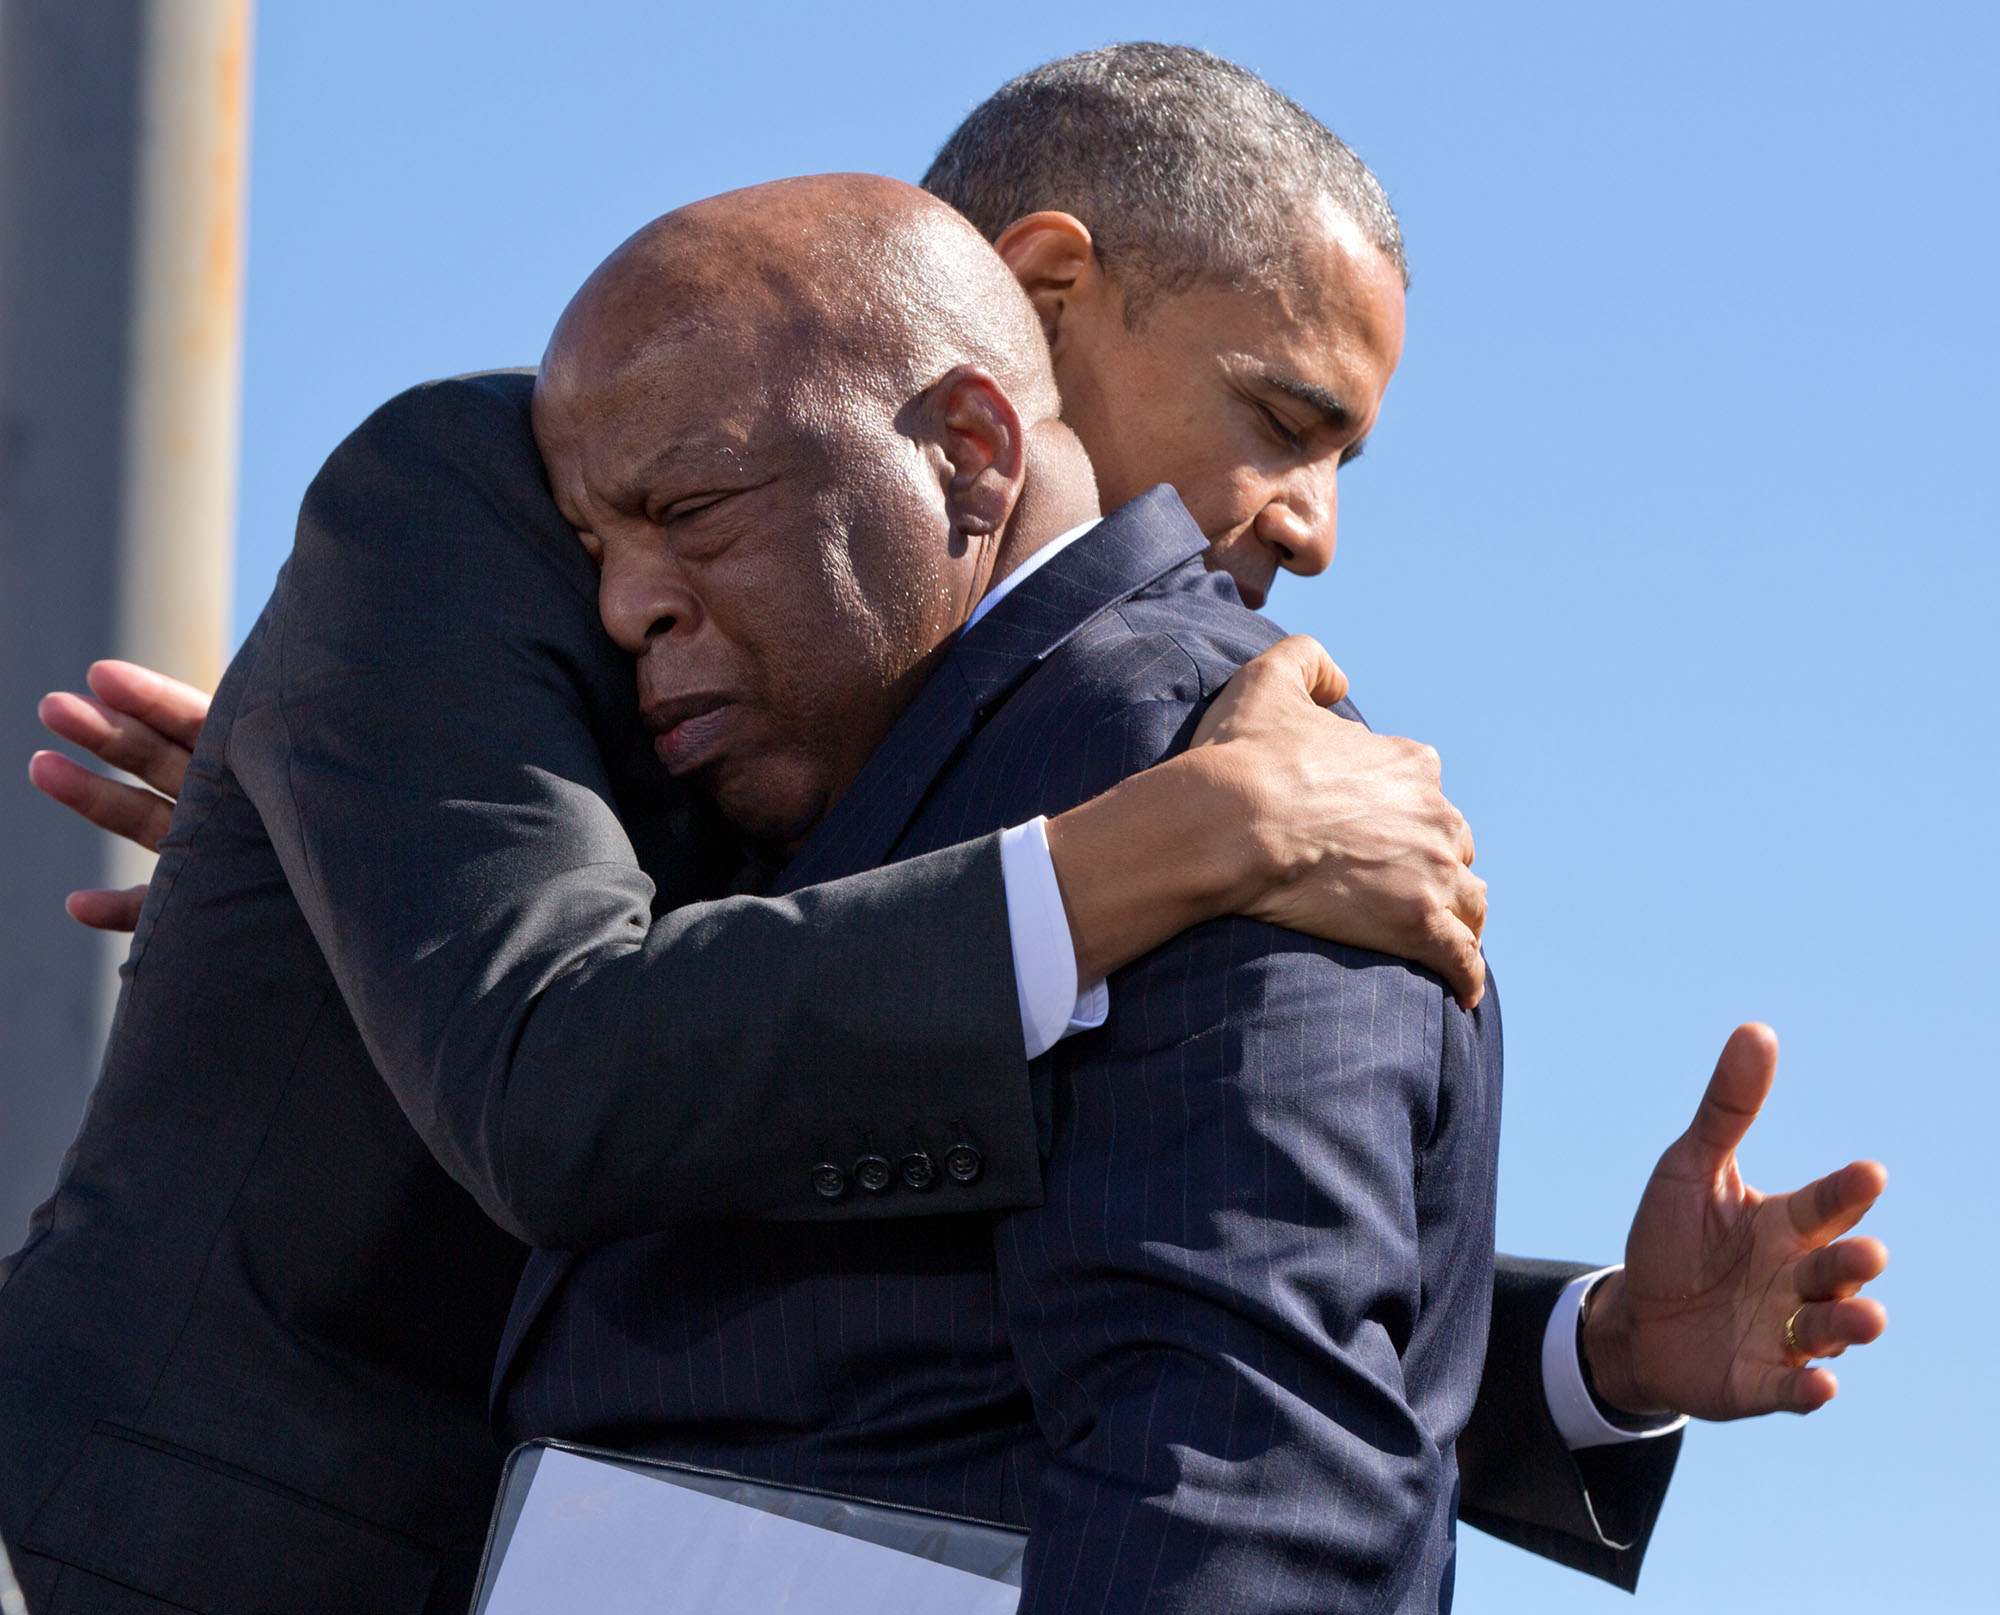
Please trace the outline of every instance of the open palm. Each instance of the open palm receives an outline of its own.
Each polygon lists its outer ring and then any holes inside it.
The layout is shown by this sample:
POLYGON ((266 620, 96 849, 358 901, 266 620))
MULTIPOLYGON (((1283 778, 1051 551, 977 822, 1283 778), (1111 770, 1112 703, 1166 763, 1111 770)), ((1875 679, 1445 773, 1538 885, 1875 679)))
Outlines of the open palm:
POLYGON ((1839 1239, 1864 1216, 1887 1183, 1879 1163, 1859 1161, 1788 1194, 1766 1195, 1744 1183, 1735 1155, 1776 1078, 1777 1040, 1770 1028, 1751 1023, 1731 1035, 1690 1128, 1663 1154, 1645 1190, 1628 1238, 1625 1270, 1605 1281, 1586 1326, 1586 1345, 1599 1395, 1634 1412, 1671 1410, 1717 1421, 1780 1411, 1809 1412, 1833 1398, 1838 1386, 1832 1371, 1809 1363, 1875 1339, 1886 1326, 1886 1310, 1857 1292, 1886 1268, 1887 1250, 1873 1238, 1839 1239), (1788 1319, 1799 1350, 1786 1343, 1788 1319))

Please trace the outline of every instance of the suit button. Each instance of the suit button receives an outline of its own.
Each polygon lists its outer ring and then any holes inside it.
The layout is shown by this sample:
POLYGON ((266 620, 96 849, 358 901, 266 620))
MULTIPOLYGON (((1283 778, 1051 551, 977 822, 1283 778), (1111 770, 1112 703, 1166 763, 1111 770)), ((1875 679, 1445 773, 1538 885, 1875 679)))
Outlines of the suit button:
POLYGON ((862 1188, 873 1194, 879 1195, 887 1192, 893 1185, 893 1170, 890 1163, 885 1157, 871 1153, 859 1157, 855 1162, 853 1176, 862 1188))
POLYGON ((902 1180, 912 1191, 925 1192, 934 1187, 937 1177, 935 1164, 927 1152, 916 1150, 903 1157, 898 1168, 902 1180))
POLYGON ((825 1201, 834 1202, 844 1198, 848 1185, 847 1175, 837 1164, 823 1161, 812 1169, 812 1184, 815 1194, 825 1201))
POLYGON ((981 1152, 969 1142, 959 1142, 948 1150, 944 1159, 946 1173, 957 1183, 968 1186, 977 1181, 983 1169, 983 1158, 981 1152))

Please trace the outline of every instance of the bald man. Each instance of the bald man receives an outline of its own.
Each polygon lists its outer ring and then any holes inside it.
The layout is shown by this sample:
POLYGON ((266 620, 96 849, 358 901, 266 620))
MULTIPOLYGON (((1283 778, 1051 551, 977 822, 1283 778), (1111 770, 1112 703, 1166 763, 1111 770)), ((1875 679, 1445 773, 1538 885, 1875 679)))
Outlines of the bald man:
MULTIPOLYGON (((1246 730, 1040 822, 1038 813, 897 865, 769 898, 712 899, 746 872, 744 842, 656 758, 634 696, 632 659, 598 625, 599 569, 550 499, 527 420, 529 377, 506 374, 423 388, 385 407, 338 450, 309 492, 284 578, 215 698, 140 917, 102 1074, 56 1190, 0 1274, 0 1528, 36 1612, 464 1610, 499 1469, 487 1390, 528 1243, 566 1250, 734 1218, 825 1224, 997 1217, 1041 1200, 1047 1065, 1030 1066, 1080 1015, 1079 990, 1181 929, 1243 908, 1366 941, 1364 890, 1386 897, 1374 836, 1437 849, 1448 876, 1416 883, 1443 911, 1479 890, 1459 860, 1464 827, 1437 792, 1435 759, 1326 716, 1337 674, 1297 650, 1243 700, 1246 730), (934 1162, 934 1192, 877 1192, 876 1151, 934 1162)), ((791 648, 802 664, 819 642, 800 624, 791 648)))
MULTIPOLYGON (((617 1445, 735 1473, 1028 1526, 1023 1614, 1449 1608, 1457 1495, 1455 1445, 1480 1383, 1490 1288, 1501 1059, 1495 995, 1470 1012, 1415 966, 1242 919, 1200 926, 1111 979, 1108 1021, 1050 1052, 1044 1203, 1012 1215, 813 1229, 734 1223, 534 1259, 498 1380, 507 1431, 617 1445)), ((1180 752, 1225 681, 1279 635, 1203 566, 1207 540, 1170 489, 1158 488, 1098 521, 1092 470, 1061 409, 1035 312, 1004 266, 960 214, 893 180, 835 176, 773 184, 691 205, 639 232, 594 275, 563 317, 542 367, 533 416, 557 503, 598 565, 605 627, 637 661, 639 700, 661 758, 782 866, 778 891, 912 857, 1030 815, 1059 813, 1180 752)), ((870 1193, 947 1194, 950 1163, 884 1135, 870 1193)), ((1360 323, 1354 385, 1394 354, 1398 307, 1380 298, 1360 323)))

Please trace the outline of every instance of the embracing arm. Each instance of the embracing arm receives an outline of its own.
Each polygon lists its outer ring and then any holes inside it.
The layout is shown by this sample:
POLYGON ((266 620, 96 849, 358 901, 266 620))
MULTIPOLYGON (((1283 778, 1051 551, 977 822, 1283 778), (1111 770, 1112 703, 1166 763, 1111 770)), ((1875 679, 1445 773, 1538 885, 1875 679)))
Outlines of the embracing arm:
POLYGON ((502 1227, 538 1246, 569 1249, 706 1218, 880 1215, 884 1203, 849 1191, 829 1197, 822 1165, 852 1162, 869 1130, 943 1154, 963 1140, 984 1154, 974 1181, 895 1203, 903 1213, 1002 1208, 1033 1201, 1040 1181, 996 837, 779 902, 740 896, 705 902, 735 867, 734 849, 648 755, 629 665, 597 628, 594 570, 546 496, 526 418, 526 377, 425 387, 384 407, 337 451, 306 495, 293 554, 203 742, 249 795, 375 1066, 440 1162, 502 1227))
MULTIPOLYGON (((1473 845, 1467 823, 1441 792, 1439 760, 1432 748, 1336 719, 1326 710, 1346 696, 1348 682, 1317 641, 1294 635, 1249 662, 1209 707, 1186 755, 1142 772, 1048 822, 1047 841, 1064 899, 1079 984, 1087 986, 1185 928, 1226 913, 1241 913, 1323 938, 1407 958, 1438 972, 1466 1008, 1477 1004, 1486 978, 1479 943, 1486 915, 1486 884, 1471 872, 1473 845)), ((29 763, 36 787, 104 830, 154 851, 165 831, 210 703, 205 693, 135 664, 105 660, 88 669, 89 696, 61 691, 43 698, 40 716, 52 732, 144 782, 133 786, 90 772, 57 752, 37 752, 29 763)), ((125 932, 136 924, 145 888, 74 892, 68 909, 82 924, 125 932)))

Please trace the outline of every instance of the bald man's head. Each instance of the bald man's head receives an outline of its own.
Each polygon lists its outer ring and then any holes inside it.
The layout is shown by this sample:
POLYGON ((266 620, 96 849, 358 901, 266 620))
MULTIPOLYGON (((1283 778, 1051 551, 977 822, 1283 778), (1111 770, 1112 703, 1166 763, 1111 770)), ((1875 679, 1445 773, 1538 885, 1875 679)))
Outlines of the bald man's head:
POLYGON ((572 409, 592 389, 649 385, 686 355, 733 351, 759 384, 797 388, 830 403, 853 389, 906 401, 958 364, 980 365, 996 377, 1028 422, 1058 416, 1060 406, 1037 316, 1010 272, 977 231, 957 212, 911 185, 873 175, 828 175, 778 181, 696 202, 653 221, 620 246, 586 281, 559 321, 541 367, 539 407, 572 409))
POLYGON ((640 694, 668 767, 697 779, 742 826, 781 849, 800 841, 864 762, 985 589, 1040 544, 1097 509, 1087 459, 1065 427, 1038 318, 1001 260, 961 216, 913 187, 870 175, 781 181, 692 204, 641 229, 591 276, 558 322, 536 386, 534 425, 558 504, 600 565, 600 606, 608 631, 639 659, 640 694))

